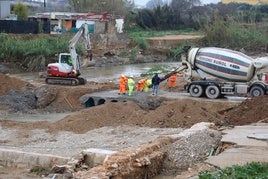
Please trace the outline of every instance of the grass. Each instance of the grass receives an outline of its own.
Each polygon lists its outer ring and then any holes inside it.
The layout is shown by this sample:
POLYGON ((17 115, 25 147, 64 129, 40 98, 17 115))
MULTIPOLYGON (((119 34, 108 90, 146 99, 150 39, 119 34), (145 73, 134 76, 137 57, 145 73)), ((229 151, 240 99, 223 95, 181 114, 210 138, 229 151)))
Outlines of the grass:
POLYGON ((165 74, 171 72, 175 70, 175 67, 174 66, 162 65, 156 65, 150 69, 146 72, 141 74, 140 76, 143 77, 152 76, 156 73, 161 74, 161 73, 165 74))
POLYGON ((257 24, 250 24, 250 26, 243 27, 240 23, 236 21, 232 18, 225 19, 215 12, 215 21, 211 22, 206 22, 203 26, 203 31, 205 35, 202 41, 203 41, 202 46, 212 46, 236 49, 240 50, 242 48, 247 51, 256 51, 264 49, 267 45, 268 40, 268 36, 264 29, 268 27, 266 26, 259 28, 257 24))
POLYGON ((268 179, 268 163, 263 163, 251 162, 253 163, 249 163, 243 166, 240 166, 236 165, 232 167, 228 167, 222 170, 218 170, 215 172, 203 172, 199 173, 199 179, 268 179))
MULTIPOLYGON (((13 35, 2 33, 0 33, 0 60, 3 59, 18 59, 22 60, 26 57, 31 56, 37 56, 52 57, 59 53, 63 52, 67 52, 69 51, 68 47, 71 36, 69 35, 54 36, 44 35, 23 35, 25 36, 17 35, 13 35)), ((77 48, 77 52, 81 54, 83 52, 82 49, 82 45, 78 43, 77 48)))
POLYGON ((142 38, 155 37, 160 37, 168 35, 172 35, 187 34, 200 34, 200 32, 195 31, 191 29, 184 29, 180 30, 164 31, 147 30, 143 30, 131 31, 128 32, 128 36, 132 38, 136 38, 138 37, 142 38))
POLYGON ((35 173, 35 174, 40 176, 44 175, 48 175, 49 174, 49 170, 50 169, 39 166, 35 166, 29 170, 31 171, 29 172, 35 173))

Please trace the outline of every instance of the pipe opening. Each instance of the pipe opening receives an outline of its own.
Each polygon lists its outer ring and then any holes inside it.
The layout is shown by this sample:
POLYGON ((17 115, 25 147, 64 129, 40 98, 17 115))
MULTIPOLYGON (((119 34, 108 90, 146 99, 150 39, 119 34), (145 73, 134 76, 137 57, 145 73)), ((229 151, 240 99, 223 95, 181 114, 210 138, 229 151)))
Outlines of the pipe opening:
POLYGON ((95 106, 95 103, 93 98, 91 96, 85 103, 85 107, 88 108, 95 106))
POLYGON ((101 105, 105 103, 105 99, 99 99, 97 105, 101 105))

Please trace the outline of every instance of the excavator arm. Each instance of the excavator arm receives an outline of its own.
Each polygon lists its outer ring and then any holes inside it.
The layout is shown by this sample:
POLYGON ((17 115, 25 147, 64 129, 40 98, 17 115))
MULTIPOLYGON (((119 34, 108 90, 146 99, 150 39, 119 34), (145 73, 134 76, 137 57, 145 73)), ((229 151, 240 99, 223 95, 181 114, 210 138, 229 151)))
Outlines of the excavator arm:
POLYGON ((83 37, 85 41, 84 45, 86 50, 87 51, 91 50, 90 36, 89 35, 88 24, 84 23, 79 30, 75 35, 69 42, 69 50, 71 55, 73 67, 75 71, 75 72, 79 72, 81 63, 80 62, 78 56, 76 52, 76 46, 80 38, 83 36, 83 37))

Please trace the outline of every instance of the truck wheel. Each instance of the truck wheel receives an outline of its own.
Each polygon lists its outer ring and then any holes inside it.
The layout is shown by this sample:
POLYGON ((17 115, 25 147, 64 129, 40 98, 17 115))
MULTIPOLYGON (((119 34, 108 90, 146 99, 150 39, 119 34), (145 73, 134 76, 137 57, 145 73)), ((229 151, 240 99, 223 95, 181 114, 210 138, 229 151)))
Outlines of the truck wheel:
POLYGON ((190 95, 194 97, 198 97, 202 96, 203 92, 203 90, 202 86, 198 85, 191 85, 189 89, 190 95))
POLYGON ((212 86, 207 86, 205 93, 207 97, 211 99, 215 99, 219 97, 220 95, 220 91, 218 87, 214 85, 210 85, 212 86))
POLYGON ((264 91, 263 88, 262 88, 259 86, 253 86, 250 90, 250 95, 252 98, 255 97, 264 95, 264 91))

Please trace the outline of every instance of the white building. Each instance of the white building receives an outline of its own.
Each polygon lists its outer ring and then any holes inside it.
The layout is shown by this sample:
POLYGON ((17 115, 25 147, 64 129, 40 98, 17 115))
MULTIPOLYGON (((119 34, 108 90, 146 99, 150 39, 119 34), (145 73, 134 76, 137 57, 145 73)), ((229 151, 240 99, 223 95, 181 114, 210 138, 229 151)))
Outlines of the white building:
POLYGON ((6 0, 0 0, 0 19, 2 19, 8 16, 10 16, 10 7, 11 9, 10 1, 6 0))

